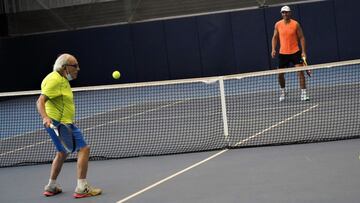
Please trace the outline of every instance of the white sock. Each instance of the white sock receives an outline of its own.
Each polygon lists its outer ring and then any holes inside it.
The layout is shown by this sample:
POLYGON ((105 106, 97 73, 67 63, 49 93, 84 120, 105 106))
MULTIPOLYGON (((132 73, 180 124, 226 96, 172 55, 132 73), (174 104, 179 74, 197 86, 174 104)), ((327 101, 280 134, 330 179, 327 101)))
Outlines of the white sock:
POLYGON ((49 183, 47 184, 51 187, 57 186, 56 185, 56 180, 50 179, 49 178, 49 183))
POLYGON ((85 179, 78 179, 77 182, 77 187, 81 189, 85 189, 84 188, 87 183, 87 180, 85 179))
POLYGON ((285 94, 285 88, 281 88, 281 93, 284 94, 285 94))
POLYGON ((301 93, 302 95, 306 95, 306 89, 301 89, 301 93))

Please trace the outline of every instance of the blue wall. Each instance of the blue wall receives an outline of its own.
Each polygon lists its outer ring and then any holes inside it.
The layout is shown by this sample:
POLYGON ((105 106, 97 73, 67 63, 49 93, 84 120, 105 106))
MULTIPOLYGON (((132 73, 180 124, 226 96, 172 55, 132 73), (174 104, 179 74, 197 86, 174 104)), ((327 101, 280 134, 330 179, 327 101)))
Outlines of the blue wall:
POLYGON ((309 57, 311 63, 323 63, 327 62, 338 61, 339 59, 337 43, 337 36, 335 19, 333 3, 331 2, 320 2, 316 3, 299 5, 298 7, 299 11, 299 20, 301 21, 304 33, 306 33, 307 47, 309 57))
POLYGON ((199 40, 197 25, 197 18, 182 18, 178 19, 169 20, 164 22, 164 27, 166 39, 168 58, 168 63, 169 67, 170 77, 174 79, 186 78, 195 77, 199 77, 203 76, 200 47, 199 40))
POLYGON ((266 70, 270 68, 269 46, 267 41, 268 35, 272 35, 273 29, 268 30, 266 26, 265 19, 265 9, 258 9, 256 10, 249 10, 238 12, 231 13, 231 17, 233 36, 233 42, 235 55, 236 65, 238 72, 249 72, 253 71, 266 70))
POLYGON ((360 0, 335 0, 334 3, 334 12, 336 20, 335 21, 337 34, 339 58, 341 60, 347 60, 351 59, 360 58, 360 28, 359 26, 360 14, 359 10, 360 6, 360 0))
MULTIPOLYGON (((0 42, 0 65, 3 77, 0 81, 0 91, 6 91, 40 89, 40 83, 44 76, 52 70, 52 66, 58 54, 66 52, 74 54, 79 60, 81 71, 78 79, 73 82, 73 86, 81 86, 151 81, 221 75, 266 70, 277 67, 277 60, 270 57, 271 41, 275 22, 281 19, 280 7, 269 7, 249 10, 158 21, 72 31, 11 38, 3 38, 0 42), (118 68, 122 73, 121 80, 113 80, 110 73, 118 68)), ((307 42, 308 61, 313 64, 360 58, 360 27, 357 26, 360 14, 357 10, 360 6, 360 0, 329 0, 320 2, 306 3, 291 6, 294 18, 299 21, 304 31, 307 42)))

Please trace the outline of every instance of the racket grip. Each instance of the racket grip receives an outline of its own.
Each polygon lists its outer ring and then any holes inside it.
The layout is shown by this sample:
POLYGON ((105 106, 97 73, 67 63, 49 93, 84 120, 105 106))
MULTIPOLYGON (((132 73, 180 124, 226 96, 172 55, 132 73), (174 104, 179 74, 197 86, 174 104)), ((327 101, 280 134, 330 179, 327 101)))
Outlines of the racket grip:
POLYGON ((56 126, 51 123, 50 126, 50 128, 55 129, 56 129, 56 126))
POLYGON ((303 63, 306 67, 308 65, 306 59, 306 57, 302 57, 303 63))

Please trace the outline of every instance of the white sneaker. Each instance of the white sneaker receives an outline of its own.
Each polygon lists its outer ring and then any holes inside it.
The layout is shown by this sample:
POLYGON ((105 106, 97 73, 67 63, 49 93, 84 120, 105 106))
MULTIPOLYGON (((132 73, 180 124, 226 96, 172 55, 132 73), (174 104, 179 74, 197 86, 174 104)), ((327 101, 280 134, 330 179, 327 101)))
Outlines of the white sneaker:
POLYGON ((301 101, 309 101, 310 99, 306 94, 302 94, 301 97, 301 101))
POLYGON ((43 195, 48 196, 46 197, 53 196, 62 192, 62 191, 61 187, 57 184, 54 186, 46 185, 44 188, 44 190, 43 195))
POLYGON ((89 185, 87 183, 83 189, 81 189, 77 187, 76 187, 75 191, 73 195, 74 198, 81 198, 95 196, 100 195, 102 192, 103 191, 99 188, 92 187, 89 185))
POLYGON ((279 98, 280 103, 281 102, 285 100, 286 93, 284 92, 282 92, 279 98))

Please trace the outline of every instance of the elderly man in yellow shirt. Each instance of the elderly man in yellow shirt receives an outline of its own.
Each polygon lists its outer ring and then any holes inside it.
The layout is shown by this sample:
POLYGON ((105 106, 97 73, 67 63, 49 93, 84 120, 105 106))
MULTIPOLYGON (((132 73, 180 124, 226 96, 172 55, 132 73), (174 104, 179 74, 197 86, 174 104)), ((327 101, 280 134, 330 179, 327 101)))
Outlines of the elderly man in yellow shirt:
MULTIPOLYGON (((276 22, 272 39, 272 48, 271 57, 275 59, 276 53, 276 49, 278 41, 280 41, 279 60, 279 68, 285 68, 293 66, 303 66, 303 62, 302 57, 306 59, 306 47, 305 38, 301 27, 299 23, 291 18, 291 9, 287 6, 283 6, 281 9, 282 20, 276 22), (301 51, 298 45, 299 40, 301 44, 301 51)), ((301 101, 309 101, 309 98, 306 93, 306 83, 304 73, 303 71, 299 71, 298 74, 301 91, 301 101)), ((285 88, 285 80, 284 73, 280 73, 278 78, 281 89, 281 94, 279 100, 281 101, 285 100, 286 93, 285 88)))
POLYGON ((77 156, 77 186, 73 195, 76 198, 80 198, 93 196, 101 194, 101 189, 91 187, 88 183, 86 179, 87 174, 90 149, 85 140, 80 129, 73 124, 75 116, 75 106, 73 98, 73 95, 69 81, 77 78, 77 75, 80 69, 76 58, 69 54, 61 54, 56 60, 53 68, 53 72, 49 73, 43 80, 41 86, 41 94, 37 101, 37 105, 38 111, 43 121, 43 123, 54 144, 57 151, 54 159, 52 163, 49 182, 45 187, 44 196, 52 196, 62 192, 62 190, 56 180, 61 170, 62 166, 68 155, 66 151, 57 137, 54 131, 50 126, 52 124, 56 126, 60 123, 69 124, 72 130, 76 145, 77 156))

